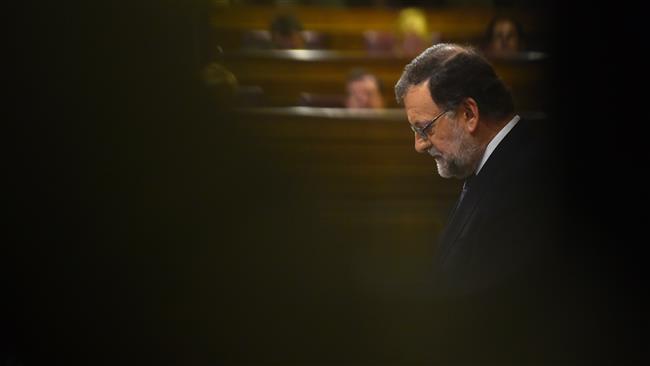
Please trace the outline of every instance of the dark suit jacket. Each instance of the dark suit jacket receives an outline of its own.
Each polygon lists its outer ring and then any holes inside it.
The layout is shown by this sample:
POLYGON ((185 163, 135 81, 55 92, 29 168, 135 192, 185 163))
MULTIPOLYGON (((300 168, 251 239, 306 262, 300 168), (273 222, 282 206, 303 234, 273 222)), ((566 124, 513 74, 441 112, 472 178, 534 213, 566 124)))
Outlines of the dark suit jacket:
POLYGON ((439 295, 466 295, 512 286, 516 283, 525 286, 532 275, 537 276, 553 246, 557 232, 558 208, 557 175, 553 168, 556 162, 551 159, 553 148, 538 127, 544 122, 520 120, 495 149, 478 175, 474 177, 461 203, 452 213, 446 227, 441 236, 436 254, 437 284, 439 295))

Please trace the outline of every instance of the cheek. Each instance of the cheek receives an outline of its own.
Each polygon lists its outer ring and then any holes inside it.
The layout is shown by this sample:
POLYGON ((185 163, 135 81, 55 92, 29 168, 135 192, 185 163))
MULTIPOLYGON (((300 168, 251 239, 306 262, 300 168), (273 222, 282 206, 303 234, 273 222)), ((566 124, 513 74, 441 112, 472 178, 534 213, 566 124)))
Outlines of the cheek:
POLYGON ((443 156, 447 156, 449 154, 450 150, 450 145, 445 142, 438 142, 434 141, 434 146, 443 156))
POLYGON ((376 95, 374 95, 372 99, 374 104, 378 106, 382 104, 382 96, 378 94, 376 95))
POLYGON ((457 140, 451 135, 446 135, 438 136, 434 135, 431 141, 438 151, 444 156, 455 155, 458 149, 458 145, 457 140))
POLYGON ((430 139, 433 144, 437 148, 441 150, 446 150, 449 144, 449 136, 439 132, 441 131, 436 131, 430 139))
POLYGON ((445 141, 441 141, 440 139, 433 137, 432 137, 424 143, 422 147, 425 151, 430 149, 433 148, 435 153, 438 155, 442 155, 443 157, 447 155, 448 147, 445 141))

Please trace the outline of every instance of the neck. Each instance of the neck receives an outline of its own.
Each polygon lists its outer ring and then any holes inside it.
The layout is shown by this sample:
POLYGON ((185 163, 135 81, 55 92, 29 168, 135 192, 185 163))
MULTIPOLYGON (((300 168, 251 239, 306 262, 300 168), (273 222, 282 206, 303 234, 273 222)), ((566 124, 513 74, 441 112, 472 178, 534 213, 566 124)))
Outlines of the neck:
POLYGON ((490 142, 496 135, 502 129, 514 118, 515 114, 513 113, 502 119, 498 120, 488 120, 481 124, 482 128, 481 128, 477 137, 483 149, 484 150, 490 142))

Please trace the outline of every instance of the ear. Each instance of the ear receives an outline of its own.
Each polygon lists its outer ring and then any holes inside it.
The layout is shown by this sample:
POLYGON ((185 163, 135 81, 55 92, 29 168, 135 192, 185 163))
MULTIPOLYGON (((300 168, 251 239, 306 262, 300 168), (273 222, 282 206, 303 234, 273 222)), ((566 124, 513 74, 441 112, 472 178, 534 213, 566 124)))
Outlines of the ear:
POLYGON ((460 112, 463 120, 465 121, 464 126, 466 130, 470 133, 474 133, 477 129, 480 116, 479 108, 477 102, 472 98, 468 96, 461 104, 461 110, 460 112))

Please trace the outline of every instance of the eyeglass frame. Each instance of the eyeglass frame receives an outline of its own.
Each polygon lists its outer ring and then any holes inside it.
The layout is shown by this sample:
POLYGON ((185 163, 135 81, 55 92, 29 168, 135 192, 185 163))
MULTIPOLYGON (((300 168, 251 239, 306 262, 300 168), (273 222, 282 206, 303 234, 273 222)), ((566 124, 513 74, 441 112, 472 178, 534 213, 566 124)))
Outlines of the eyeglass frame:
POLYGON ((424 139, 428 139, 429 137, 428 133, 426 131, 433 126, 434 123, 441 117, 446 113, 448 112, 448 110, 444 110, 446 111, 443 111, 426 124, 425 126, 421 128, 416 126, 410 123, 410 127, 413 132, 418 134, 424 139))

